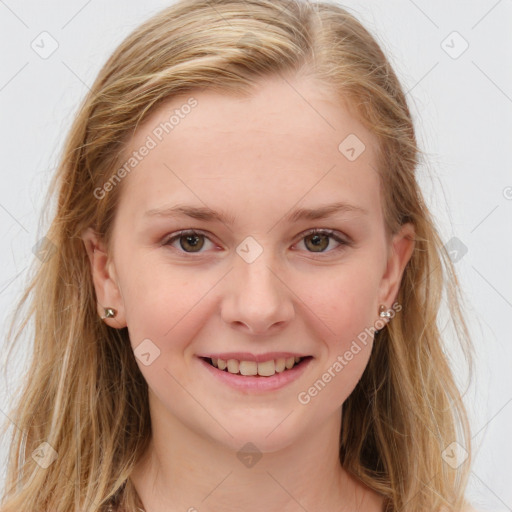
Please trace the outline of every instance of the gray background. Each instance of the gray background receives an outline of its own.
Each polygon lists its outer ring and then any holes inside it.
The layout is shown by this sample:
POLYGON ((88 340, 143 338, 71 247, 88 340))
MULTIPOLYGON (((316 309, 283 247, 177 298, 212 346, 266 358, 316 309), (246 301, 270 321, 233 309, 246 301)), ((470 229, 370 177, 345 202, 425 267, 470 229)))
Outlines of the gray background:
MULTIPOLYGON (((428 164, 419 168, 419 179, 446 243, 459 251, 456 266, 468 303, 468 317, 477 352, 475 376, 464 396, 471 418, 476 453, 467 496, 480 511, 512 511, 512 444, 509 439, 512 420, 512 344, 507 324, 512 313, 512 249, 510 228, 512 216, 512 30, 512 0, 453 1, 393 0, 351 1, 342 3, 377 37, 403 82, 416 123, 421 146, 429 155, 428 164)), ((34 255, 31 249, 46 232, 47 226, 38 227, 41 201, 76 109, 107 57, 129 32, 155 12, 168 5, 170 1, 96 0, 24 1, 0 0, 0 38, 2 61, 0 72, 0 139, 3 146, 1 163, 0 212, 0 297, 2 345, 14 303, 25 284, 26 270, 34 255), (39 45, 39 53, 51 49, 51 38, 39 35, 46 30, 59 45, 53 54, 43 59, 30 45, 39 45)), ((0 378, 0 413, 6 414, 14 388, 25 369, 29 343, 27 339, 17 348, 16 359, 0 378)), ((450 353, 460 386, 465 390, 467 382, 457 351, 452 343, 450 353)), ((0 441, 0 458, 5 461, 7 440, 0 441)))

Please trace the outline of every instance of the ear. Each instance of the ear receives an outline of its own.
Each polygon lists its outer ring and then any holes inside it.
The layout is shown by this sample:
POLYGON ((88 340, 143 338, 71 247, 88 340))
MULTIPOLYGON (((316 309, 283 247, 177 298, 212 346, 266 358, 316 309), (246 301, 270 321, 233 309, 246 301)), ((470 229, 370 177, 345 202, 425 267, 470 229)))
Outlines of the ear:
POLYGON ((114 263, 109 261, 109 257, 104 244, 92 228, 88 228, 82 232, 81 238, 84 242, 91 266, 92 277, 98 303, 97 308, 100 317, 104 317, 104 308, 111 307, 117 310, 116 317, 102 319, 109 327, 119 328, 126 327, 124 307, 124 303, 117 280, 114 263))
POLYGON ((379 291, 379 304, 383 304, 390 308, 395 301, 400 287, 402 276, 406 266, 412 255, 415 244, 414 238, 415 234, 414 227, 410 222, 402 225, 400 230, 392 236, 388 256, 387 266, 381 281, 379 291))

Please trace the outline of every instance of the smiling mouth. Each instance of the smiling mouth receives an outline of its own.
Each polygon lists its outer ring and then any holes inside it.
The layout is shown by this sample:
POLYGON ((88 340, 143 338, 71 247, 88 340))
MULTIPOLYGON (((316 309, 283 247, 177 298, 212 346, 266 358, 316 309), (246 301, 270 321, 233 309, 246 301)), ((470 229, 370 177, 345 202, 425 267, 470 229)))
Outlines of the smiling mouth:
POLYGON ((305 357, 297 357, 281 358, 262 362, 248 361, 241 361, 234 359, 227 360, 202 357, 200 358, 219 370, 236 375, 249 376, 269 377, 279 373, 284 373, 304 363, 304 361, 311 359, 312 355, 305 357))

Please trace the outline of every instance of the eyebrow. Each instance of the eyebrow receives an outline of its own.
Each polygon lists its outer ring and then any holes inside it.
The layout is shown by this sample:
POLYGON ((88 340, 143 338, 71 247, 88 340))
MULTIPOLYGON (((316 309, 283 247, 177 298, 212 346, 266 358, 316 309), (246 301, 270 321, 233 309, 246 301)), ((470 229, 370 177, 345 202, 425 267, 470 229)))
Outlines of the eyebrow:
MULTIPOLYGON (((175 217, 186 216, 194 219, 211 222, 216 221, 229 225, 233 225, 236 217, 226 212, 218 212, 207 207, 198 207, 190 205, 177 204, 170 206, 166 206, 149 210, 145 212, 144 217, 175 217)), ((285 216, 285 221, 290 222, 295 222, 301 220, 314 220, 323 219, 338 213, 344 213, 355 212, 363 215, 367 215, 368 211, 361 207, 343 202, 337 202, 314 208, 301 208, 294 210, 285 216)))

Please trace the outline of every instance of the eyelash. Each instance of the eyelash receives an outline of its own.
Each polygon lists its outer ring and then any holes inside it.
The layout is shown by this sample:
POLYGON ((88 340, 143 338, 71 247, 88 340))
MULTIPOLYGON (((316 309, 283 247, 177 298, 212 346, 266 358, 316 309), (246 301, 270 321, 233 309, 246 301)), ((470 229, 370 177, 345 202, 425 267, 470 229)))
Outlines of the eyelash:
MULTIPOLYGON (((317 254, 321 255, 336 252, 344 248, 352 245, 352 240, 344 239, 337 235, 335 231, 327 229, 322 229, 314 228, 302 233, 299 241, 301 241, 305 238, 312 235, 326 235, 340 244, 341 245, 332 250, 317 252, 318 253, 307 251, 314 255, 317 254)), ((161 245, 166 246, 170 246, 175 241, 185 236, 204 236, 209 240, 208 235, 200 230, 189 229, 191 230, 182 230, 165 238, 161 245)), ((187 252, 180 249, 176 249, 183 254, 201 254, 201 252, 196 253, 192 252, 187 252)))

